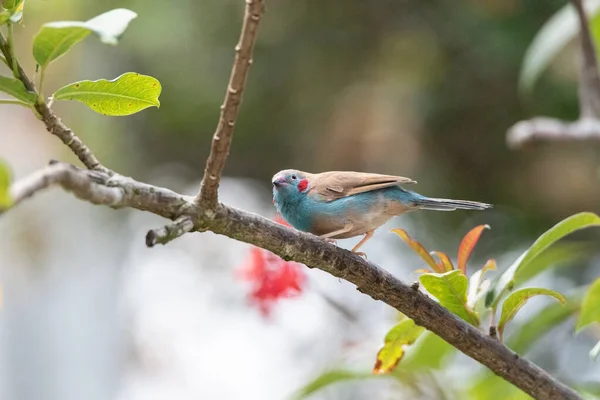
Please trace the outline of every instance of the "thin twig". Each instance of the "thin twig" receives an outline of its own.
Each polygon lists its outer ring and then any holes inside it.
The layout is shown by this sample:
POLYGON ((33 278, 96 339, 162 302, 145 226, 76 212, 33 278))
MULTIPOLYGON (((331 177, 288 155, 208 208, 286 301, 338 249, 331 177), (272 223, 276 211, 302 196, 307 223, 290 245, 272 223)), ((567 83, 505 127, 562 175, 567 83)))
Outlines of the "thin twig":
POLYGON ((15 51, 13 33, 13 25, 10 19, 7 23, 7 31, 9 51, 11 55, 12 59, 12 62, 10 66, 12 70, 13 74, 14 77, 18 79, 19 75, 17 65, 17 60, 15 55, 15 51))
POLYGON ((4 99, 0 99, 0 104, 9 105, 17 105, 22 106, 27 108, 31 108, 32 107, 28 104, 18 100, 4 99))
MULTIPOLYGON (((46 126, 47 130, 54 135, 60 138, 64 144, 68 146, 72 151, 87 168, 111 173, 109 169, 103 166, 90 150, 72 130, 65 125, 43 101, 39 101, 33 106, 46 126)), ((22 81, 26 88, 31 92, 38 93, 33 82, 29 78, 13 55, 10 46, 0 32, 0 50, 10 65, 16 65, 18 79, 22 81)))
POLYGON ((222 172, 229 154, 235 124, 252 59, 253 48, 256 41, 259 24, 265 8, 264 0, 246 0, 246 9, 239 41, 235 48, 236 53, 230 78, 217 127, 213 137, 211 151, 206 163, 203 179, 198 197, 198 201, 204 204, 207 210, 216 207, 218 200, 218 189, 222 172))
POLYGON ((581 118, 600 118, 600 78, 595 45, 592 36, 587 15, 583 4, 583 0, 570 0, 576 10, 580 26, 581 62, 579 82, 579 97, 581 118))
POLYGON ((598 70, 598 63, 595 45, 590 29, 589 23, 582 0, 570 0, 576 11, 580 26, 580 34, 581 54, 579 80, 579 100, 580 116, 577 121, 571 122, 545 117, 538 117, 518 122, 508 129, 507 140, 509 147, 519 148, 530 142, 541 141, 564 141, 587 140, 600 140, 600 76, 598 70))
POLYGON ((146 234, 146 245, 151 248, 157 244, 165 244, 193 230, 194 228, 194 223, 190 217, 185 215, 175 220, 173 223, 163 226, 162 228, 151 230, 146 234))

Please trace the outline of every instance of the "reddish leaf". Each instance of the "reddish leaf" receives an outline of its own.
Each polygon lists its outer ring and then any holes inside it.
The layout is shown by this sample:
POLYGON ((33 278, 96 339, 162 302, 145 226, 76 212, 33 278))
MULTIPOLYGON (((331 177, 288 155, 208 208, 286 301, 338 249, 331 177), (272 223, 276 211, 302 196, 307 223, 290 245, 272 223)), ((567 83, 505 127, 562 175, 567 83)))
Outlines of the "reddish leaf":
POLYGON ((429 273, 433 272, 432 270, 428 269, 418 269, 413 272, 415 273, 429 273))
POLYGON ((454 267, 449 257, 446 253, 434 251, 431 252, 432 255, 436 255, 440 260, 440 264, 439 265, 443 268, 443 272, 446 272, 454 270, 454 267))
POLYGON ((421 243, 413 239, 402 229, 393 229, 392 231, 401 237, 434 271, 442 273, 444 268, 437 264, 430 254, 424 247, 421 243))
POLYGON ((466 276, 466 268, 467 262, 484 229, 490 229, 489 225, 479 225, 467 233, 464 237, 460 244, 458 251, 458 267, 466 276))

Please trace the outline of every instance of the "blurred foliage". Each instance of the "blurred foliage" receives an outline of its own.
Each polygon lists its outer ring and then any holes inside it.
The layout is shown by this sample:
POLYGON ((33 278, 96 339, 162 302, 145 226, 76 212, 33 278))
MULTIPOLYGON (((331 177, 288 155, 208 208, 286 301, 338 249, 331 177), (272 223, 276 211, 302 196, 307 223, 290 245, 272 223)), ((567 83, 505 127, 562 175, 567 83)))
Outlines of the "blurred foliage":
MULTIPOLYGON (((537 2, 506 0, 432 2, 333 0, 327 2, 282 0, 270 3, 256 50, 226 174, 257 179, 268 184, 274 171, 292 167, 306 170, 351 169, 411 176, 421 182, 419 192, 438 196, 475 199, 499 205, 489 222, 505 234, 486 247, 486 253, 517 247, 554 222, 581 209, 599 211, 600 187, 597 183, 598 150, 586 144, 543 145, 513 153, 505 147, 505 130, 518 120, 540 113, 571 120, 577 116, 576 68, 568 39, 556 44, 545 73, 528 99, 519 99, 517 84, 523 56, 541 26, 564 5, 564 0, 537 2)), ((43 64, 58 60, 46 81, 51 90, 80 78, 95 79, 134 70, 157 77, 164 88, 160 113, 153 109, 127 120, 104 122, 90 110, 56 108, 109 165, 127 174, 152 176, 152 167, 174 163, 185 167, 184 178, 192 181, 200 178, 228 79, 243 10, 239 0, 180 1, 175 8, 154 0, 109 0, 104 2, 63 0, 41 1, 27 0, 26 25, 16 27, 18 48, 29 48, 39 25, 52 20, 84 21, 113 7, 127 7, 141 15, 122 38, 118 49, 89 41, 63 58, 45 57, 43 64)), ((489 292, 486 312, 495 313, 500 302, 512 289, 559 262, 581 260, 584 247, 575 242, 548 249, 556 240, 579 229, 600 224, 596 214, 583 213, 564 220, 543 235, 492 286, 481 275, 494 264, 488 262, 469 283, 465 265, 483 229, 464 237, 459 248, 457 270, 446 253, 436 252, 438 263, 420 243, 401 235, 436 273, 425 273, 420 280, 445 305, 456 303, 467 311, 465 318, 478 326, 475 316, 482 311, 469 299, 489 292), (458 296, 447 302, 449 290, 435 292, 451 278, 460 278, 458 296)), ((385 368, 392 379, 422 394, 420 384, 435 386, 436 376, 444 373, 455 350, 429 331, 401 339, 396 325, 383 346, 395 346, 385 368), (404 361, 394 369, 409 344, 404 361)), ((578 294, 562 305, 552 304, 538 311, 506 340, 519 353, 526 352, 543 335, 581 309, 578 294)), ((487 370, 456 386, 444 383, 435 392, 440 399, 458 391, 462 398, 519 399, 528 397, 487 370)), ((419 227, 445 226, 427 231, 429 241, 450 240, 465 216, 459 212, 412 217, 419 227)), ((370 374, 337 370, 325 373, 303 389, 301 395, 310 395, 334 382, 374 377, 370 374)), ((23 16, 19 0, 4 0, 9 13, 0 13, 3 24, 23 16)), ((0 201, 6 197, 6 184, 2 194, 2 176, 5 169, 0 165, 0 201)), ((33 72, 32 56, 23 65, 33 72)), ((583 301, 596 313, 598 304, 583 301)), ((94 29, 84 28, 81 39, 94 29)))
MULTIPOLYGON (((440 304, 464 320, 490 334, 497 330, 499 340, 503 341, 505 327, 532 297, 543 295, 559 300, 560 306, 552 305, 540 310, 529 317, 529 322, 522 326, 509 343, 519 353, 524 352, 551 329, 581 309, 581 313, 577 326, 578 330, 593 322, 600 322, 599 279, 590 287, 581 304, 579 296, 566 296, 551 289, 536 287, 523 288, 513 291, 516 285, 523 284, 537 273, 553 265, 550 261, 543 264, 539 261, 544 253, 550 250, 553 244, 576 231, 582 229, 599 226, 600 216, 585 212, 570 217, 560 222, 541 235, 492 285, 484 284, 483 274, 486 270, 495 269, 495 263, 492 258, 468 280, 466 274, 468 258, 481 236, 482 231, 490 226, 480 225, 470 230, 462 239, 458 252, 458 269, 454 269, 453 263, 445 253, 437 252, 432 253, 443 254, 447 261, 436 264, 425 247, 402 230, 393 230, 436 272, 424 272, 420 277, 420 281, 426 291, 436 298, 440 304), (467 292, 473 297, 488 299, 480 313, 475 299, 468 300, 467 292), (525 279, 518 274, 534 265, 536 273, 528 273, 525 279), (501 302, 502 307, 497 327, 495 323, 497 308, 501 302), (489 326, 481 327, 480 318, 490 320, 489 326), (469 285, 477 285, 477 289, 469 288, 469 285), (448 264, 450 271, 445 271, 448 264)), ((405 346, 413 343, 421 334, 411 319, 404 319, 387 333, 383 347, 377 355, 374 373, 392 373, 405 383, 415 383, 411 377, 415 371, 410 368, 395 372, 406 351, 405 346)), ((487 370, 474 380, 468 380, 468 397, 475 399, 527 399, 531 397, 487 370)), ((300 391, 307 395, 343 380, 365 379, 366 375, 336 371, 323 373, 300 391)), ((426 346, 421 346, 416 350, 412 360, 433 361, 429 366, 444 369, 431 354, 420 354, 426 346)), ((590 351, 591 358, 596 358, 600 349, 600 343, 590 351)), ((460 385, 448 385, 450 389, 460 390, 460 385)), ((440 354, 446 354, 442 347, 440 354)))
MULTIPOLYGON (((265 182, 265 191, 272 173, 290 166, 314 172, 329 169, 352 169, 412 176, 420 182, 420 191, 427 194, 494 202, 512 217, 501 220, 513 234, 497 246, 502 249, 538 232, 539 227, 583 208, 597 209, 600 189, 586 184, 595 177, 598 153, 586 146, 542 146, 536 151, 510 152, 505 145, 505 129, 521 118, 540 113, 567 118, 577 116, 574 71, 555 69, 545 74, 528 104, 520 102, 516 85, 523 54, 540 26, 564 4, 564 0, 533 2, 494 0, 481 1, 433 2, 334 0, 326 2, 284 0, 270 3, 261 31, 226 174, 252 178, 265 182), (568 171, 577 171, 581 178, 571 179, 568 171)), ((85 43, 85 58, 71 66, 75 78, 96 79, 132 70, 157 77, 163 85, 161 112, 147 112, 128 121, 110 122, 122 135, 106 134, 105 124, 88 112, 67 111, 67 117, 84 136, 104 137, 113 143, 96 146, 100 159, 109 159, 134 174, 144 174, 148 167, 170 162, 189 166, 188 179, 197 179, 201 174, 223 97, 243 9, 237 0, 183 1, 167 9, 150 0, 112 0, 103 2, 59 0, 39 1, 28 3, 26 28, 31 38, 39 23, 59 19, 85 20, 112 7, 128 7, 140 15, 123 37, 119 50, 101 47, 91 41, 85 43)), ((455 227, 465 214, 428 214, 419 218, 455 227)), ((58 71, 51 76, 54 85, 67 83, 58 71)))
POLYGON ((10 207, 12 202, 9 190, 12 178, 9 166, 2 160, 0 160, 0 210, 10 207))

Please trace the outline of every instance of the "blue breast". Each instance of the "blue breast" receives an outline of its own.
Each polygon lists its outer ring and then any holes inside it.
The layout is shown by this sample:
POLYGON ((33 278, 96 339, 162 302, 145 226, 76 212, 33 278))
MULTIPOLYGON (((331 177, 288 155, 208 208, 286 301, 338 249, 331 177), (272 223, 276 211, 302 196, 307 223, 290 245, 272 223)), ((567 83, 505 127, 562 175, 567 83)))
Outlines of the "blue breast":
POLYGON ((397 201, 410 206, 416 198, 421 197, 418 194, 398 187, 391 187, 353 195, 328 202, 321 200, 320 197, 308 194, 306 195, 281 198, 277 199, 279 211, 284 218, 289 223, 295 228, 302 231, 310 231, 313 221, 319 218, 338 218, 343 219, 348 215, 353 215, 370 212, 374 207, 381 205, 381 202, 393 201, 397 201))

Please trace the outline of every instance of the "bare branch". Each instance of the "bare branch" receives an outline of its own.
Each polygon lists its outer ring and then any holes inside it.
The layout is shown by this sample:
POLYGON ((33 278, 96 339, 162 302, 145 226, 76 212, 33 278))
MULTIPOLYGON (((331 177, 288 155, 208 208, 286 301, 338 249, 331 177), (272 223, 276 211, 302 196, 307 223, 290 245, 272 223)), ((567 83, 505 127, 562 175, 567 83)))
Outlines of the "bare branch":
POLYGON ((91 176, 67 164, 53 164, 46 168, 36 172, 25 179, 17 181, 10 189, 10 196, 14 205, 15 205, 32 196, 36 193, 53 185, 59 184, 66 190, 73 193, 77 197, 92 203, 110 206, 115 206, 122 202, 123 197, 123 193, 121 189, 97 184, 91 176))
POLYGON ((205 205, 205 208, 211 209, 216 207, 218 199, 218 188, 222 172, 229 154, 234 128, 242 98, 250 65, 252 64, 252 55, 257 36, 258 27, 265 8, 264 0, 246 0, 246 6, 242 29, 239 41, 235 48, 236 54, 229 82, 217 127, 213 137, 211 151, 207 160, 198 200, 205 205))
POLYGON ((97 205, 104 205, 114 208, 134 208, 139 210, 148 211, 166 218, 175 219, 181 216, 192 202, 193 198, 176 193, 168 189, 146 184, 118 174, 108 174, 104 172, 80 169, 66 163, 53 163, 53 164, 24 178, 13 183, 10 188, 10 197, 13 203, 12 207, 39 192, 56 184, 81 199, 97 205))
POLYGON ((190 216, 185 216, 180 217, 172 223, 164 226, 161 228, 149 231, 146 236, 146 244, 148 247, 152 247, 157 244, 165 244, 193 230, 194 228, 194 224, 190 216))
POLYGON ((600 120, 591 118, 581 119, 571 123, 552 118, 542 117, 538 117, 532 119, 518 122, 509 129, 507 135, 507 141, 509 146, 513 148, 519 148, 531 142, 538 141, 563 141, 586 140, 600 140, 600 120))
MULTIPOLYGON (((110 173, 110 170, 103 166, 90 150, 73 131, 62 123, 62 122, 44 102, 34 104, 35 109, 46 126, 48 131, 62 140, 88 169, 97 170, 110 173)), ((25 86, 29 91, 37 93, 34 83, 29 78, 20 65, 16 60, 12 58, 12 53, 9 45, 0 32, 0 51, 4 56, 9 65, 16 65, 18 79, 22 81, 25 86)))
POLYGON ((579 80, 579 95, 580 117, 576 122, 569 122, 547 117, 539 117, 528 120, 521 121, 513 125, 507 132, 507 140, 509 147, 518 148, 529 142, 546 140, 553 141, 600 140, 600 76, 598 70, 598 64, 595 45, 590 29, 589 23, 582 0, 570 0, 575 8, 580 25, 580 34, 581 54, 579 80))
POLYGON ((570 0, 576 10, 580 24, 581 62, 579 82, 579 96, 581 117, 589 117, 600 118, 600 76, 598 70, 598 65, 595 46, 582 0, 570 0))

